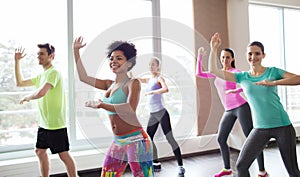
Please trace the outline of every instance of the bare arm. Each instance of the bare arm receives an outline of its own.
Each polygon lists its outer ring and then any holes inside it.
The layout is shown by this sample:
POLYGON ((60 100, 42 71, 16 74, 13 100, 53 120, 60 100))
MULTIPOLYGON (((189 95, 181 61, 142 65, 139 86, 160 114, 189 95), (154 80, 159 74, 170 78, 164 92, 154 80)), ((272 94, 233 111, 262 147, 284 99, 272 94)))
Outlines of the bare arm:
POLYGON ((94 77, 88 76, 88 75, 81 60, 80 54, 79 50, 87 45, 85 44, 87 43, 83 44, 83 38, 81 37, 78 38, 76 38, 73 44, 74 56, 75 61, 79 77, 80 81, 81 81, 93 87, 104 90, 107 90, 112 83, 112 81, 110 80, 104 80, 98 79, 94 77))
POLYGON ((145 93, 145 95, 156 94, 161 94, 165 93, 169 91, 168 88, 168 87, 163 77, 160 76, 158 79, 158 84, 162 85, 161 86, 161 88, 159 89, 150 91, 145 93))
POLYGON ((283 79, 272 81, 265 80, 263 81, 257 82, 254 84, 268 86, 285 85, 300 85, 300 75, 296 75, 292 73, 286 72, 283 77, 283 79))
POLYGON ((52 87, 52 85, 48 83, 45 84, 45 85, 36 91, 32 94, 25 97, 20 101, 20 104, 23 104, 25 102, 29 102, 31 100, 38 99, 45 96, 52 87))
POLYGON ((139 79, 141 83, 148 83, 149 79, 150 78, 136 78, 139 79))
POLYGON ((129 112, 135 112, 139 102, 141 86, 139 80, 137 79, 133 79, 128 88, 128 94, 127 103, 115 104, 111 104, 105 103, 101 100, 95 101, 90 101, 86 102, 86 106, 89 107, 96 108, 100 108, 104 109, 108 111, 115 112, 119 114, 125 114, 129 112))
POLYGON ((111 104, 103 103, 101 100, 97 101, 90 101, 86 103, 87 108, 88 107, 97 108, 102 108, 108 111, 115 112, 116 112, 121 119, 127 123, 134 126, 141 126, 137 118, 136 111, 139 102, 141 86, 139 80, 135 79, 134 78, 130 84, 129 82, 127 103, 117 104, 111 104))
MULTIPOLYGON (((149 80, 149 78, 137 78, 135 79, 139 79, 141 83, 147 83, 149 80)), ((131 70, 129 73, 129 75, 131 78, 135 78, 131 70)))
POLYGON ((115 112, 117 112, 120 118, 127 123, 133 126, 139 127, 141 126, 138 120, 136 112, 140 98, 141 85, 140 81, 136 79, 132 79, 129 84, 128 89, 128 94, 127 103, 123 104, 115 105, 114 104, 115 112))
POLYGON ((217 63, 217 51, 221 44, 221 39, 218 33, 215 33, 212 37, 210 43, 211 49, 209 57, 209 72, 215 75, 215 76, 228 81, 232 82, 236 82, 236 80, 234 74, 232 73, 218 68, 217 63))
POLYGON ((300 85, 300 75, 298 75, 292 74, 287 72, 284 76, 289 75, 286 77, 283 78, 285 79, 278 80, 275 82, 277 86, 278 85, 300 85))
POLYGON ((134 79, 133 79, 129 86, 128 101, 128 102, 130 105, 131 109, 135 112, 137 108, 140 98, 141 85, 139 81, 140 80, 134 79))
POLYGON ((19 87, 32 86, 34 85, 32 81, 30 79, 24 80, 21 72, 20 64, 20 60, 26 56, 26 54, 24 54, 24 49, 20 47, 21 48, 16 48, 15 51, 15 57, 14 55, 15 61, 15 71, 16 85, 19 87))

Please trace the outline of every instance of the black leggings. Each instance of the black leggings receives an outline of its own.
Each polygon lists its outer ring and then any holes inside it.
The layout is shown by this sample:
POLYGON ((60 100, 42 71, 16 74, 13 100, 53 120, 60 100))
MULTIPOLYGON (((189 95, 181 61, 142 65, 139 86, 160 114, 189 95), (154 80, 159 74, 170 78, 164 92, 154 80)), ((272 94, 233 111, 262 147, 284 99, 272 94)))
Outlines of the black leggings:
POLYGON ((254 160, 263 149, 267 143, 271 138, 275 138, 283 161, 290 177, 300 177, 300 173, 298 167, 296 151, 296 138, 294 126, 290 125, 288 126, 274 128, 258 129, 253 129, 246 140, 241 151, 237 161, 237 167, 238 177, 250 177, 249 170, 248 170, 254 160))
POLYGON ((157 149, 155 144, 153 140, 155 134, 158 128, 159 123, 160 124, 164 134, 165 135, 168 142, 171 146, 174 154, 176 158, 179 167, 183 165, 180 148, 179 147, 173 135, 170 121, 170 117, 168 111, 165 109, 162 110, 158 111, 159 112, 150 113, 150 116, 147 127, 147 132, 153 142, 153 162, 157 163, 158 162, 158 158, 157 149))
MULTIPOLYGON (((224 168, 229 169, 230 169, 230 150, 227 141, 229 134, 231 131, 236 120, 238 119, 239 121, 245 136, 247 137, 253 128, 253 124, 252 120, 251 111, 248 103, 245 103, 237 108, 227 111, 225 111, 220 122, 218 132, 218 142, 219 144, 222 157, 223 158, 224 168)), ((265 170, 264 166, 264 162, 263 153, 260 153, 257 159, 258 164, 260 172, 265 170)))

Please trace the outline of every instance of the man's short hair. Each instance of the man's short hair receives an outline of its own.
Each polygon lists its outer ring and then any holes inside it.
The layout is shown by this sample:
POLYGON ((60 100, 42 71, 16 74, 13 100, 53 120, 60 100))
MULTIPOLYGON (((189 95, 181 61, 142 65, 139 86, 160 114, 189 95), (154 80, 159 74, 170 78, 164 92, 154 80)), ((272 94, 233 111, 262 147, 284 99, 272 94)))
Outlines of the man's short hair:
POLYGON ((46 44, 38 44, 37 46, 40 48, 46 48, 46 49, 48 53, 48 55, 49 55, 53 53, 55 53, 55 49, 54 46, 48 43, 44 43, 46 44))

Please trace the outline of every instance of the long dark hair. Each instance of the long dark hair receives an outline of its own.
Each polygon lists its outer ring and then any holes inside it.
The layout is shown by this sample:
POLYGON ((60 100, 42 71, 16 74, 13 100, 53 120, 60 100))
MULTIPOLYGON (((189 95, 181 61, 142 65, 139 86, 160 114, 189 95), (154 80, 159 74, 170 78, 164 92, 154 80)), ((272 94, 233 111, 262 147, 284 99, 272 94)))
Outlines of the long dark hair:
MULTIPOLYGON (((222 50, 230 53, 232 58, 234 58, 234 53, 233 49, 227 48, 226 48, 222 50)), ((231 67, 236 68, 235 65, 235 61, 234 59, 231 63, 231 67)))

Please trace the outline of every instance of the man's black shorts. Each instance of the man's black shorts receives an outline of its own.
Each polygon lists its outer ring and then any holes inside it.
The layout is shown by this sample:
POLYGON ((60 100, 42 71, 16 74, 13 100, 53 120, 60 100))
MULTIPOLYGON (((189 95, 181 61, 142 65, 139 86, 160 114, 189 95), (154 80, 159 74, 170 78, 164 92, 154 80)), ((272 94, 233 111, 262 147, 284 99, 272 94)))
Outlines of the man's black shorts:
POLYGON ((69 151, 69 143, 67 131, 67 128, 65 128, 54 130, 49 130, 39 127, 38 131, 37 136, 36 148, 45 149, 50 148, 51 153, 54 154, 66 151, 69 151))

